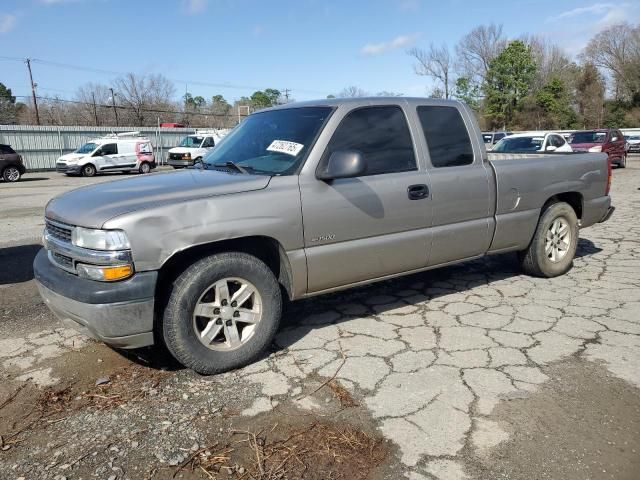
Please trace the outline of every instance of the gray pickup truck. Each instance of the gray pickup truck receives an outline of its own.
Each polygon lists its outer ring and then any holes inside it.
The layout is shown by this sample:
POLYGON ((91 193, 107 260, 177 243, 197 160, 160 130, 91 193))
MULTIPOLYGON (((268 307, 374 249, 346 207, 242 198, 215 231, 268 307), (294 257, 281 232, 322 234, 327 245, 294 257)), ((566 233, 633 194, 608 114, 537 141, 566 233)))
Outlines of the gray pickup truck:
POLYGON ((525 273, 550 278, 570 270, 580 229, 607 220, 613 211, 609 195, 611 169, 605 154, 487 154, 472 112, 461 102, 414 98, 376 98, 372 99, 337 99, 291 104, 261 111, 248 117, 193 169, 115 181, 81 188, 56 197, 46 207, 44 246, 35 259, 34 271, 43 299, 63 322, 113 346, 131 349, 162 342, 181 363, 201 373, 218 373, 252 362, 268 347, 278 328, 284 300, 295 300, 493 254, 517 251, 525 273))

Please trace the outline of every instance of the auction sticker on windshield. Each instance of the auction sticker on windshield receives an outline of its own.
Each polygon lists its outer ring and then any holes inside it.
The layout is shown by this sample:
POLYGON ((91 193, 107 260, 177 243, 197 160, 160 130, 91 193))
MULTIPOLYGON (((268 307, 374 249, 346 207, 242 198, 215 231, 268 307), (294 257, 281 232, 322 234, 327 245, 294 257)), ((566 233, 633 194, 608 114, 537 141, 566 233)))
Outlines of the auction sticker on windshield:
POLYGON ((302 149, 305 145, 294 142, 282 140, 274 140, 269 146, 266 150, 269 151, 287 154, 292 156, 296 156, 302 149))

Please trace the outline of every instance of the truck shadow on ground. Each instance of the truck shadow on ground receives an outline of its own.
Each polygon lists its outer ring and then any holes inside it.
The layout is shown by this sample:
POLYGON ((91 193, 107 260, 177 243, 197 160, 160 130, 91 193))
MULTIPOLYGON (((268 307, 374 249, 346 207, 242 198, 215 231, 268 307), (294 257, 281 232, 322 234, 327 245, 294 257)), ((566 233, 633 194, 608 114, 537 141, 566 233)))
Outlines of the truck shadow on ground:
MULTIPOLYGON (((290 303, 286 305, 280 328, 303 327, 295 329, 295 335, 286 335, 286 342, 278 341, 265 353, 263 358, 275 352, 284 350, 306 336, 310 332, 325 325, 307 324, 304 320, 310 316, 330 312, 340 312, 339 306, 356 303, 365 304, 367 299, 377 296, 395 296, 400 303, 402 298, 398 293, 409 290, 417 290, 410 296, 421 298, 425 301, 434 300, 445 294, 463 293, 476 286, 488 285, 494 282, 523 274, 514 254, 503 254, 483 258, 468 262, 414 274, 361 287, 290 303), (449 280, 456 280, 449 290, 438 293, 425 294, 424 289, 435 283, 449 280), (419 282, 425 286, 419 290, 411 287, 419 282)), ((184 368, 173 359, 166 347, 159 345, 135 350, 116 350, 132 362, 151 368, 175 371, 184 368)), ((375 310, 369 305, 368 311, 360 315, 352 315, 344 314, 334 323, 339 324, 360 316, 365 316, 377 313, 384 313, 386 310, 399 307, 397 301, 385 305, 376 305, 375 310)), ((588 239, 580 239, 576 254, 576 258, 597 254, 603 250, 588 239)))
POLYGON ((0 248, 0 285, 12 284, 26 282, 33 279, 33 262, 36 255, 42 246, 38 244, 31 244, 12 247, 0 248))
MULTIPOLYGON (((325 295, 291 303, 282 319, 281 328, 296 327, 295 335, 286 335, 286 342, 279 342, 274 347, 275 351, 286 349, 315 329, 325 325, 305 324, 305 317, 331 311, 341 313, 338 307, 348 304, 366 304, 367 299, 378 296, 397 297, 397 302, 390 301, 387 305, 368 305, 367 312, 360 315, 341 314, 341 318, 334 323, 338 324, 354 318, 380 313, 397 308, 399 303, 406 304, 399 292, 415 290, 409 297, 426 301, 435 300, 444 295, 467 292, 474 287, 486 285, 523 274, 515 254, 514 253, 490 256, 452 266, 439 268, 340 292, 325 295), (455 281, 442 292, 423 293, 425 289, 438 282, 455 281), (416 284, 424 284, 423 288, 418 289, 412 288, 416 284)), ((580 239, 576 253, 576 258, 598 254, 603 250, 588 239, 580 239)))

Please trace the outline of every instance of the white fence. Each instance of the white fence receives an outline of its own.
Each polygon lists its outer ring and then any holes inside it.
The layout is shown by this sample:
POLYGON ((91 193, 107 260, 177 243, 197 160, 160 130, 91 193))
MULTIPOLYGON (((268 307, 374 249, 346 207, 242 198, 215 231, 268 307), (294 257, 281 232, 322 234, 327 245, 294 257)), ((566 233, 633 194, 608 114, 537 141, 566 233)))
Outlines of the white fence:
POLYGON ((7 144, 22 155, 27 169, 32 170, 42 170, 55 169, 55 163, 58 157, 64 154, 72 152, 90 139, 100 137, 113 132, 137 131, 151 139, 157 163, 161 164, 166 162, 167 150, 177 145, 183 137, 194 132, 192 128, 153 128, 145 127, 141 128, 131 127, 50 126, 6 125, 0 125, 0 144, 7 144))

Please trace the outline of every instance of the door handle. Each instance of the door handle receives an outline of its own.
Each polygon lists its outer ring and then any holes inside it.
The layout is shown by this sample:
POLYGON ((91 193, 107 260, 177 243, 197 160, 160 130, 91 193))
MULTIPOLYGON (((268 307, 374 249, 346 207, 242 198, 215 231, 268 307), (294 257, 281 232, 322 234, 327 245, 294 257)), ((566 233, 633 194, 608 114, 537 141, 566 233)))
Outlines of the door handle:
POLYGON ((427 198, 429 195, 429 190, 427 185, 423 184, 415 184, 417 185, 412 185, 407 188, 408 198, 412 200, 415 200, 427 198))

